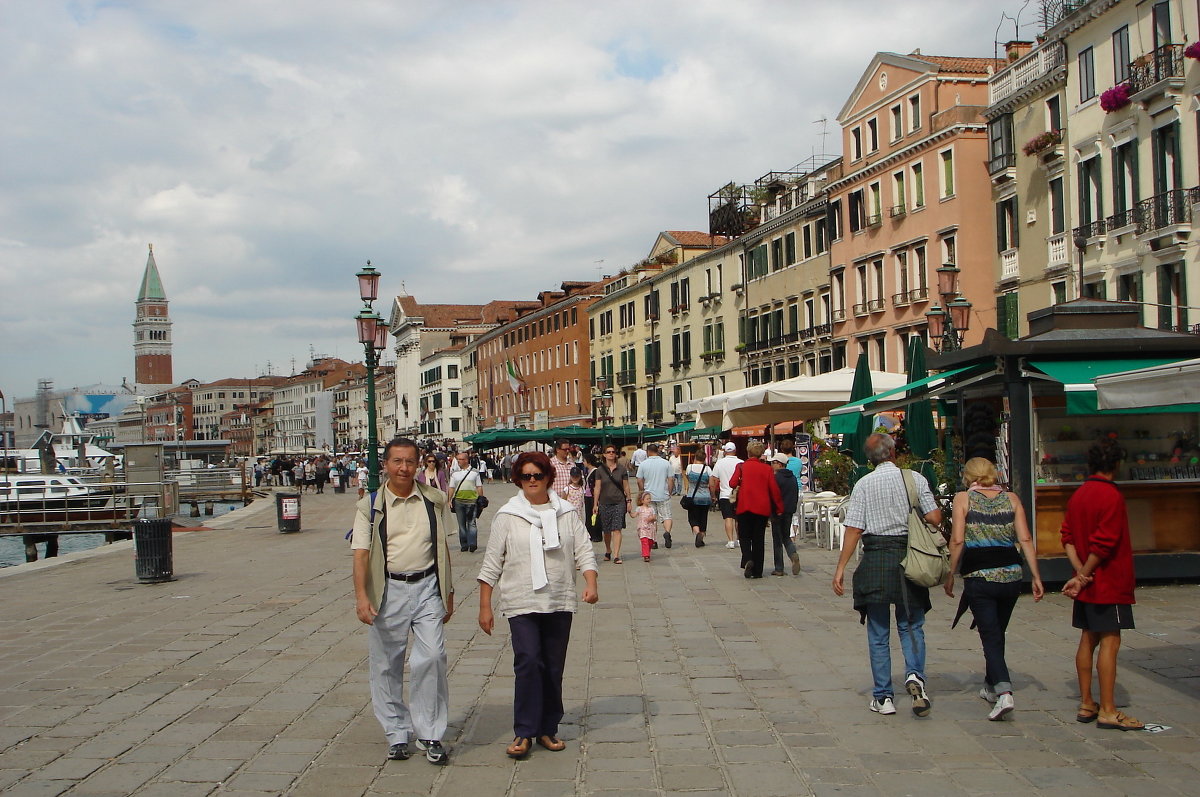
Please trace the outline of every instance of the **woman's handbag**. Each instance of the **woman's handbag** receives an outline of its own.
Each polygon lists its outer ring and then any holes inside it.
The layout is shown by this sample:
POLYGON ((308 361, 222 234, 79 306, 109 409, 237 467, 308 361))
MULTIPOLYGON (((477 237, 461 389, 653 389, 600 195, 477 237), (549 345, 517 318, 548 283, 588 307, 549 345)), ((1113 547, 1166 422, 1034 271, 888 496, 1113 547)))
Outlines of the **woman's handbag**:
POLYGON ((489 505, 489 499, 483 495, 479 495, 476 499, 476 504, 479 510, 486 509, 489 505))

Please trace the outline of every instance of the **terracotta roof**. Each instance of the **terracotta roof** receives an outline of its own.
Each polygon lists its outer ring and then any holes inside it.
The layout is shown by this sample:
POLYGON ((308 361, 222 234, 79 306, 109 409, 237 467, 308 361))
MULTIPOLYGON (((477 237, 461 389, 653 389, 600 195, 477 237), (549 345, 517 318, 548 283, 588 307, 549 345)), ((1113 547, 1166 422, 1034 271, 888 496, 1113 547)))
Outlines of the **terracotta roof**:
POLYGON ((715 248, 730 240, 724 236, 718 235, 713 236, 706 232, 698 231, 669 231, 664 232, 682 246, 689 247, 715 248))
POLYGON ((454 304, 419 304, 413 297, 406 295, 396 298, 407 316, 422 318, 425 326, 438 328, 455 326, 458 322, 467 321, 479 322, 482 315, 482 305, 454 304))
POLYGON ((1003 59, 926 55, 915 51, 910 57, 937 65, 940 72, 947 72, 977 74, 991 74, 999 71, 1008 65, 1007 61, 1003 59))
POLYGON ((288 378, 281 376, 263 376, 254 378, 228 378, 198 385, 193 389, 198 390, 215 387, 234 386, 276 386, 284 383, 288 378))

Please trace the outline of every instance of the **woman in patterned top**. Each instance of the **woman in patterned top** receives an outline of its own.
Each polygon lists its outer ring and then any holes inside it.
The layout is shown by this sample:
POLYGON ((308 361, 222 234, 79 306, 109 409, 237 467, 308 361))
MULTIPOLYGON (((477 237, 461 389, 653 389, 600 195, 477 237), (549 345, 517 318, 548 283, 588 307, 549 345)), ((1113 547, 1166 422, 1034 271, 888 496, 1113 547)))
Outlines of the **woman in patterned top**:
POLYGON ((985 684, 979 696, 993 704, 988 720, 1000 720, 1014 709, 1011 681, 1005 658, 1005 631, 1021 590, 1022 573, 1021 558, 1016 546, 1020 545, 1031 573, 1034 600, 1041 601, 1043 590, 1032 539, 1022 504, 1017 496, 996 484, 997 474, 994 463, 978 457, 966 461, 963 478, 969 489, 956 494, 953 503, 953 525, 950 543, 951 573, 944 586, 947 595, 954 597, 954 572, 959 569, 963 578, 963 593, 954 623, 969 607, 982 643, 985 661, 985 684))

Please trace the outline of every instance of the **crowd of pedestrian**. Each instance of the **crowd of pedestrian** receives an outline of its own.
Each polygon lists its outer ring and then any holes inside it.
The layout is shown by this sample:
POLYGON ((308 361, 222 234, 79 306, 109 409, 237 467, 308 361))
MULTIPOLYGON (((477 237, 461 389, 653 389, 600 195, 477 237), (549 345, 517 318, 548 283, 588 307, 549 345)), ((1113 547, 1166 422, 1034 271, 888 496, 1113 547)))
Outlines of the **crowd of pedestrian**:
MULTIPOLYGON (((460 552, 476 552, 485 485, 496 478, 516 484, 519 493, 495 512, 477 580, 480 584, 479 628, 491 635, 497 610, 508 621, 514 658, 514 738, 505 753, 523 759, 535 745, 556 753, 567 746, 556 734, 563 715, 562 686, 571 621, 579 601, 598 601, 598 560, 620 566, 626 518, 633 519, 644 563, 660 545, 674 546, 673 497, 679 497, 696 548, 704 547, 710 513, 720 511, 728 549, 740 551, 739 567, 746 579, 763 578, 768 539, 773 553, 773 576, 800 575, 794 517, 800 501, 801 463, 790 440, 781 441, 776 452, 752 440, 741 455, 733 441, 720 445, 715 462, 702 453, 685 456, 677 445, 639 444, 628 454, 613 444, 583 449, 566 439, 555 441, 551 453, 513 451, 497 460, 398 439, 388 444, 381 492, 359 502, 353 535, 355 592, 359 618, 370 626, 371 697, 389 743, 389 759, 409 758, 411 741, 432 763, 446 763, 449 754, 440 743, 446 727, 446 661, 443 625, 454 612, 446 517, 456 516, 460 552), (410 688, 406 702, 403 687, 404 660, 411 633, 410 688), (577 596, 577 573, 587 584, 577 596)), ((866 628, 872 686, 870 710, 882 715, 896 714, 891 655, 891 625, 894 617, 904 662, 903 688, 917 717, 930 716, 924 625, 930 606, 929 587, 904 576, 913 524, 942 525, 944 509, 921 473, 896 466, 896 440, 883 433, 868 437, 863 450, 873 469, 856 482, 844 509, 845 532, 831 587, 837 596, 846 593, 846 569, 861 544, 861 557, 852 579, 853 606, 866 628)), ((1081 633, 1075 659, 1080 691, 1079 722, 1097 722, 1100 728, 1130 730, 1145 726, 1116 708, 1114 693, 1121 630, 1133 627, 1133 568, 1125 506, 1113 479, 1122 453, 1109 441, 1100 441, 1088 456, 1093 474, 1069 502, 1061 534, 1074 574, 1063 591, 1074 600, 1073 624, 1081 633), (1093 668, 1099 672, 1099 700, 1092 693, 1093 668)), ((962 589, 955 624, 969 610, 983 650, 983 681, 979 696, 990 703, 988 719, 1001 720, 1015 709, 1014 686, 1005 655, 1005 636, 1028 573, 1035 602, 1045 594, 1021 500, 1003 488, 993 462, 975 457, 964 464, 964 489, 951 500, 947 573, 938 582, 950 597, 962 589)))

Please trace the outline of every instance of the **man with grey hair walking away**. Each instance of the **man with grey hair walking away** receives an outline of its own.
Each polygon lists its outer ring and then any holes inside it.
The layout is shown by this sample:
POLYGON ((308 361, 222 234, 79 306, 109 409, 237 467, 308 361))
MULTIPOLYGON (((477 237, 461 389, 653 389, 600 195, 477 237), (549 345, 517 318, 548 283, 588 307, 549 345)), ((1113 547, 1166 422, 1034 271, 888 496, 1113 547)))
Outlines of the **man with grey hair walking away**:
POLYGON ((888 434, 874 434, 868 437, 863 450, 875 470, 858 480, 852 492, 846 514, 843 545, 832 583, 834 595, 843 596, 845 568, 861 537, 865 551, 853 577, 854 608, 860 613, 860 621, 866 624, 871 667, 874 684, 870 710, 885 715, 895 714, 891 669, 890 636, 890 608, 894 604, 897 628, 905 662, 905 690, 912 698, 912 710, 919 718, 929 715, 932 705, 925 689, 925 643, 923 627, 926 612, 931 608, 928 589, 916 586, 904 577, 901 563, 907 547, 909 505, 909 473, 920 512, 930 524, 940 524, 943 516, 925 478, 917 472, 900 470, 895 464, 895 440, 888 434))

